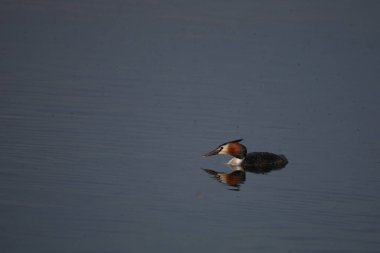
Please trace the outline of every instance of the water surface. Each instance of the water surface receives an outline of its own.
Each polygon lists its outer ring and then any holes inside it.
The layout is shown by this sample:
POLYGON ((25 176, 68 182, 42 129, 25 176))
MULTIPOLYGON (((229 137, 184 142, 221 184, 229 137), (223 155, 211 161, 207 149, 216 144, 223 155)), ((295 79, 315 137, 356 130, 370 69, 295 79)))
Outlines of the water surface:
POLYGON ((380 44, 378 3, 374 1, 305 2, 301 1, 230 2, 210 1, 195 2, 177 1, 62 1, 19 1, 1 2, 0 75, 0 245, 3 252, 232 252, 378 252, 380 245, 380 171, 379 118, 380 44), (202 170, 206 168, 228 173, 231 169, 225 165, 229 158, 220 156, 205 158, 201 156, 223 142, 242 137, 249 151, 267 151, 286 154, 290 162, 284 169, 264 174, 248 173, 239 191, 231 191, 202 170))

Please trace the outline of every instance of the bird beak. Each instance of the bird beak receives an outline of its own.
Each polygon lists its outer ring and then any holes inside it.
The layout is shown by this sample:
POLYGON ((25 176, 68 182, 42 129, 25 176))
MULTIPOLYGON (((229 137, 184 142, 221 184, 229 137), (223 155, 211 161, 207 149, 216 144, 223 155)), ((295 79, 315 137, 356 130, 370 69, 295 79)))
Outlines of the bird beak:
POLYGON ((219 154, 219 153, 222 149, 222 147, 219 147, 211 151, 204 155, 204 157, 212 156, 215 155, 219 154))

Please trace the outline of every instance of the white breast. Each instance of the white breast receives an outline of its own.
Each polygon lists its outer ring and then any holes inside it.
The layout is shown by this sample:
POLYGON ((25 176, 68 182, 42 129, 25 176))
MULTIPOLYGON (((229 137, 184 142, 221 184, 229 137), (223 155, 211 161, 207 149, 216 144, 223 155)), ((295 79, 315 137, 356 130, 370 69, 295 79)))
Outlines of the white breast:
POLYGON ((229 160, 227 164, 231 165, 232 166, 237 166, 242 164, 240 163, 242 163, 244 159, 234 158, 236 157, 232 158, 230 161, 229 160))

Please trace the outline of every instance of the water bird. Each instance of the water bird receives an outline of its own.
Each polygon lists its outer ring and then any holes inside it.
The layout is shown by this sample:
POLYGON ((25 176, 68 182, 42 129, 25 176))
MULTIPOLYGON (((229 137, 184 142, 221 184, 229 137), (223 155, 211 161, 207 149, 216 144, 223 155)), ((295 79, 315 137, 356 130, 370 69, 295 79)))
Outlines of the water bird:
POLYGON ((260 169, 260 170, 281 168, 285 167, 288 162, 287 158, 282 154, 276 154, 268 152, 255 152, 247 153, 247 149, 244 145, 240 143, 243 139, 236 139, 238 140, 229 141, 224 143, 220 145, 216 148, 204 155, 206 157, 221 154, 225 155, 229 155, 233 157, 228 163, 231 166, 241 166, 242 168, 247 170, 252 169, 260 169))

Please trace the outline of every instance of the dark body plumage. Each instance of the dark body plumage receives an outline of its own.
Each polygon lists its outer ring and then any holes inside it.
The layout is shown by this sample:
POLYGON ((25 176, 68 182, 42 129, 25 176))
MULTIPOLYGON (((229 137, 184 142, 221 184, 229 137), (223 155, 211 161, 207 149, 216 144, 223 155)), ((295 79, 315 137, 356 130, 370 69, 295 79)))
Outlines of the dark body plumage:
POLYGON ((247 154, 241 165, 244 169, 248 170, 256 170, 264 172, 267 170, 279 169, 284 167, 288 162, 287 158, 283 155, 279 155, 267 152, 253 152, 247 154))

